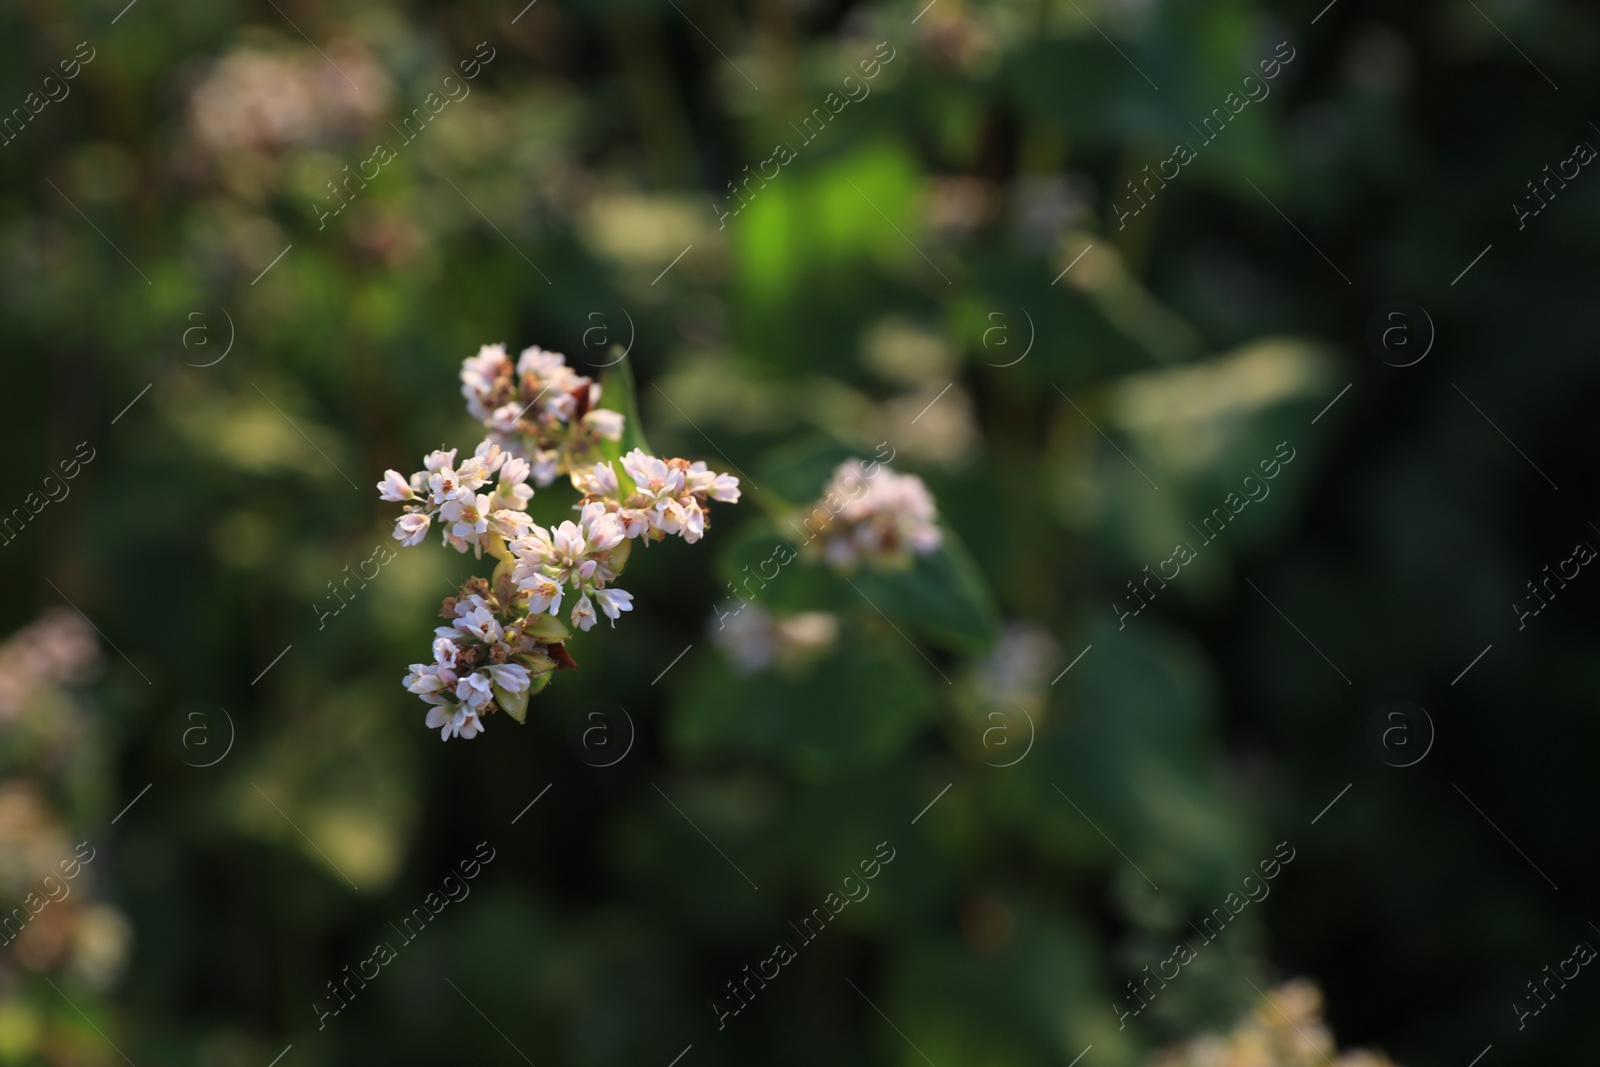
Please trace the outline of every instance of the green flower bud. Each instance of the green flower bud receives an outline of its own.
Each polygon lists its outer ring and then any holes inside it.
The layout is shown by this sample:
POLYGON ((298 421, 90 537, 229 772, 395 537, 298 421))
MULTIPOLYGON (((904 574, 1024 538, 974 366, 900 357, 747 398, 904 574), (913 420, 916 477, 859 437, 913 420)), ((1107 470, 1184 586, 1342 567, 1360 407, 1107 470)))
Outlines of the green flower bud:
POLYGON ((531 617, 523 632, 544 644, 555 644, 564 642, 571 637, 571 632, 557 617, 546 613, 531 617))

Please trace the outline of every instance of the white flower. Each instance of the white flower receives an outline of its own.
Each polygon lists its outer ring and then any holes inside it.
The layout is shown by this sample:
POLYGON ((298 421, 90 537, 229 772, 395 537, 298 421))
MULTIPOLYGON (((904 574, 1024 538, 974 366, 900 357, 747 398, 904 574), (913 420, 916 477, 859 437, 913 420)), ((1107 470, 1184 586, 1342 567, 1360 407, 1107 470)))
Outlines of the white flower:
POLYGON ((590 598, 584 594, 571 613, 572 624, 584 631, 588 631, 595 625, 596 617, 590 598))
POLYGON ((619 544, 626 538, 621 523, 601 504, 596 502, 585 506, 580 513, 580 518, 588 553, 608 551, 619 544))
POLYGON ((615 498, 619 492, 619 485, 615 469, 607 462, 601 462, 588 469, 581 469, 573 471, 571 478, 575 488, 586 495, 615 498))
POLYGON ((558 612, 564 591, 563 586, 538 571, 518 582, 519 588, 529 592, 528 611, 532 616, 548 611, 552 615, 558 612))
POLYGON ((411 665, 410 671, 403 680, 406 689, 414 694, 421 695, 441 692, 447 689, 450 683, 442 677, 438 665, 416 663, 411 665))
POLYGON ((488 644, 495 644, 505 639, 504 629, 485 605, 473 608, 456 620, 455 625, 458 630, 488 644))
POLYGON ((612 588, 596 591, 595 598, 599 603, 601 611, 612 621, 612 627, 622 611, 632 611, 632 596, 628 592, 618 589, 612 588))
POLYGON ((501 467, 506 457, 499 445, 487 438, 478 445, 474 455, 462 463, 456 474, 463 489, 476 490, 488 482, 491 475, 501 467))
POLYGON ((624 417, 620 412, 597 408, 588 412, 583 418, 583 422, 601 437, 608 440, 616 441, 621 439, 624 425, 624 417))
POLYGON ((440 729, 442 741, 454 736, 470 739, 483 731, 483 725, 476 708, 464 704, 452 705, 441 703, 431 707, 424 721, 428 727, 440 729))
MULTIPOLYGON (((533 567, 550 562, 555 558, 555 551, 548 529, 542 526, 532 526, 525 535, 512 542, 508 547, 519 560, 519 568, 523 566, 533 567)), ((523 576, 520 570, 513 576, 519 578, 523 576)))
POLYGON ((432 504, 442 505, 461 491, 459 476, 454 469, 448 466, 441 466, 432 470, 428 480, 432 504))
POLYGON ((384 481, 377 483, 377 487, 380 491, 380 499, 389 502, 400 502, 412 499, 415 495, 411 485, 399 472, 389 468, 385 473, 384 481))
POLYGON ((655 513, 646 509, 621 508, 614 514, 626 538, 636 538, 644 534, 651 527, 651 516, 655 513))
POLYGON ((463 705, 472 709, 475 713, 491 701, 493 697, 490 679, 487 673, 480 671, 459 679, 454 692, 463 705))
POLYGON ((652 503, 675 498, 684 490, 684 472, 669 467, 666 462, 657 457, 651 456, 636 448, 623 456, 621 462, 625 471, 635 483, 639 491, 650 499, 652 503))
POLYGON ((550 485, 559 473, 560 459, 559 451, 551 449, 543 449, 536 451, 532 461, 532 477, 536 484, 542 487, 550 485))
POLYGON ((484 493, 475 495, 463 488, 443 503, 440 512, 441 519, 453 523, 450 534, 470 544, 478 544, 479 535, 487 532, 490 497, 484 493))
MULTIPOLYGON (((523 511, 501 508, 490 512, 488 516, 488 532, 508 539, 519 537, 531 527, 532 519, 523 511)), ((479 500, 488 500, 488 497, 480 497, 479 500)))
POLYGON ((519 375, 531 373, 541 378, 559 376, 562 371, 571 371, 566 367, 564 355, 546 350, 536 345, 524 349, 520 354, 516 369, 519 375))
POLYGON ((499 383, 510 367, 503 344, 482 346, 476 356, 466 358, 463 362, 460 373, 462 385, 461 392, 466 401, 469 413, 475 418, 482 420, 488 418, 488 406, 499 383))
POLYGON ((533 487, 526 484, 532 470, 531 465, 527 460, 519 457, 507 456, 500 468, 500 479, 495 496, 497 504, 502 507, 514 510, 525 510, 534 493, 533 487))
POLYGON ((459 706, 453 719, 452 725, 457 735, 463 739, 471 739, 484 730, 484 725, 476 709, 465 706, 459 706))
POLYGON ((418 513, 412 513, 401 516, 397 521, 393 536, 405 546, 416 546, 425 537, 430 526, 431 521, 429 515, 418 513))
POLYGON ((552 529, 551 541, 553 549, 550 565, 557 569, 554 577, 563 584, 571 581, 575 573, 581 574, 581 569, 586 560, 586 545, 582 528, 568 519, 552 529))
POLYGON ((425 719, 425 723, 429 728, 440 729, 441 733, 441 740, 447 740, 458 727, 453 721, 455 710, 451 705, 440 703, 430 707, 425 719))
POLYGON ((690 467, 686 477, 687 487, 690 492, 704 492, 712 499, 720 502, 735 503, 740 499, 739 479, 731 475, 709 471, 703 461, 695 461, 690 467))
POLYGON ((457 450, 452 449, 447 451, 435 450, 424 457, 425 470, 432 471, 451 467, 454 463, 457 450))
POLYGON ((433 647, 436 663, 442 667, 454 667, 459 650, 452 637, 436 637, 433 647))
POLYGON ((493 683, 512 693, 519 693, 530 685, 530 674, 525 667, 515 664, 495 664, 487 667, 493 683))

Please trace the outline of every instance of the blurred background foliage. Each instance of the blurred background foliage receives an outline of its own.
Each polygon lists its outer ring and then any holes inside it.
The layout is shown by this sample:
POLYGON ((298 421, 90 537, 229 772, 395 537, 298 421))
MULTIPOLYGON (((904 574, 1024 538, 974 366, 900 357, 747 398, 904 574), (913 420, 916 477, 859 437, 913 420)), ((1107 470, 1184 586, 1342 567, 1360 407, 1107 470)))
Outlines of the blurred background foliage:
POLYGON ((6 497, 3 632, 84 613, 100 630, 102 670, 42 672, 25 636, 0 722, 0 882, 8 909, 80 838, 100 850, 79 896, 0 954, 0 1062, 264 1064, 456 1061, 661 1065, 818 1062, 1031 1065, 1126 1065, 1247 1016, 1231 1037, 1174 1048, 1163 1062, 1313 1063, 1275 1021, 1295 1016, 1331 1054, 1316 992, 1285 977, 1318 982, 1333 1034, 1409 1063, 1592 1056, 1582 981, 1521 1031, 1510 1002, 1589 931, 1585 753, 1593 749, 1592 609, 1584 582, 1521 632, 1504 606, 1591 533, 1592 439, 1575 433, 1594 402, 1592 234, 1600 200, 1581 178, 1520 231, 1506 205, 1592 130, 1597 13, 1572 2, 1301 3, 1011 0, 532 3, 28 0, 1 10, 0 106, 21 108, 0 151, 0 343, 7 354, 6 497), (657 545, 628 571, 638 611, 572 644, 582 666, 474 743, 439 744, 399 680, 470 561, 430 546, 402 553, 346 604, 329 593, 389 535, 372 483, 429 449, 477 439, 456 395, 459 360, 493 341, 560 349, 585 373, 626 354, 655 447, 742 474, 746 493, 699 546, 657 545), (948 547, 907 574, 840 577, 805 561, 746 584, 838 461, 882 448, 935 492, 948 547), (496 851, 479 880, 322 1030, 314 1004, 483 840, 496 851), (896 852, 870 889, 720 1031, 714 1004, 882 841, 896 852), (1282 842, 1296 851, 1280 878, 1135 1018, 1128 991, 1282 842), (1113 607, 1281 446, 1295 458, 1136 618, 1113 607), (1285 41, 1294 60, 1136 216, 1128 183, 1167 157, 1285 41), (1400 297, 1425 304, 1439 336, 1430 358, 1405 370, 1382 365, 1364 342, 1373 309, 1400 297), (1367 740, 1371 712, 1392 697, 1427 706, 1439 738, 1416 767, 1386 767, 1367 740), (798 125, 878 55, 869 86, 808 142, 798 125), (797 158, 729 198, 783 141, 797 158))

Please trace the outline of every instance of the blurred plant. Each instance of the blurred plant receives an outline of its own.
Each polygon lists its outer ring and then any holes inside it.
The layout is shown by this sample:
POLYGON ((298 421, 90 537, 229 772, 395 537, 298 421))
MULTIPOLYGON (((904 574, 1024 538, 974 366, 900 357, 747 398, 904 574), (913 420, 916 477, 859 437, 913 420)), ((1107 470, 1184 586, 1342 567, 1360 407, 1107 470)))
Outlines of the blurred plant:
POLYGON ((569 619, 585 632, 596 624, 596 607, 613 622, 632 607, 632 595, 608 586, 622 575, 637 537, 647 544, 674 533, 693 544, 707 529, 708 501, 738 502, 738 479, 682 459, 662 460, 646 451, 626 370, 610 371, 612 409, 602 408, 603 386, 567 368, 564 356, 534 346, 523 351, 514 369, 502 345, 496 344, 463 361, 460 380, 468 411, 492 432, 457 469, 456 450, 436 450, 424 458, 424 470, 405 478, 391 468, 378 486, 382 499, 406 505, 393 534, 404 546, 418 545, 437 517, 445 544, 481 558, 485 550, 499 561, 490 581, 471 577, 440 609, 451 625, 435 628, 434 664, 414 663, 403 684, 432 706, 425 721, 442 735, 472 738, 482 731, 482 716, 502 709, 519 723, 525 721, 528 697, 546 686, 555 670, 578 668, 564 646, 571 633, 555 617, 569 588, 579 596, 569 619), (529 478, 546 487, 563 473, 582 494, 579 519, 548 528, 534 524, 526 509, 534 494, 529 478), (500 480, 492 494, 479 492, 497 472, 500 480))
POLYGON ((1226 1035, 1206 1035, 1193 1038, 1159 1053, 1150 1061, 1150 1067, 1313 1067, 1325 1063, 1340 1067, 1394 1067, 1393 1062, 1381 1054, 1365 1050, 1338 1052, 1333 1036, 1322 1019, 1322 995, 1315 985, 1304 979, 1294 979, 1273 990, 1263 1003, 1226 1035))
POLYGON ((96 898, 90 868, 96 850, 86 841, 73 848, 72 820, 65 808, 73 785, 99 766, 99 752, 88 729, 86 710, 68 687, 79 686, 97 675, 101 660, 91 627, 79 616, 65 608, 52 610, 0 646, 0 752, 6 777, 0 787, 0 947, 0 1060, 30 1063, 60 1041, 51 992, 26 980, 26 975, 69 976, 93 990, 104 990, 116 979, 126 959, 131 930, 119 910, 96 898))
POLYGON ((737 610, 719 612, 719 624, 710 630, 712 642, 726 653, 736 668, 744 674, 760 673, 775 665, 786 671, 810 663, 831 649, 838 641, 839 619, 829 612, 809 611, 785 617, 776 617, 753 605, 746 605, 737 610))
POLYGON ((809 531, 812 520, 818 520, 816 529, 810 531, 827 563, 841 571, 853 571, 861 562, 880 570, 899 570, 908 568, 913 556, 925 556, 936 550, 942 541, 937 508, 923 481, 918 476, 898 474, 880 463, 850 459, 839 464, 819 500, 809 508, 805 520, 809 531))

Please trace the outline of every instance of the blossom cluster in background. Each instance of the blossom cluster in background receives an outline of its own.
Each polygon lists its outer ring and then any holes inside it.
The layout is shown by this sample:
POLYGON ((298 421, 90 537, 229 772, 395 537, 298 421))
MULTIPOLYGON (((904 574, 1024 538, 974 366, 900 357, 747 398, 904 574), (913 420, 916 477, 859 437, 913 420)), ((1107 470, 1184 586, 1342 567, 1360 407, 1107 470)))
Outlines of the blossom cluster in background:
POLYGON ((244 47, 223 57, 198 85, 190 99, 190 125, 198 144, 216 154, 240 150, 264 153, 359 133, 381 116, 393 95, 392 83, 366 47, 348 39, 327 45, 332 58, 327 60, 315 51, 291 46, 275 49, 244 47))
POLYGON ((81 683, 90 679, 100 665, 99 651, 91 627, 81 616, 67 608, 56 608, 48 611, 36 621, 18 632, 0 648, 0 721, 14 718, 21 714, 35 693, 61 685, 81 683))
POLYGON ((810 611, 779 618, 750 603, 734 611, 731 600, 714 616, 707 628, 712 642, 724 652, 737 670, 745 674, 756 674, 775 666, 784 669, 791 669, 813 661, 833 648, 839 637, 839 619, 829 612, 810 611))
POLYGON ((849 571, 864 563, 885 570, 909 565, 913 556, 932 554, 942 543, 937 507, 923 480, 914 475, 896 473, 885 465, 852 459, 839 463, 821 498, 808 511, 803 522, 828 563, 839 570, 849 571))
POLYGON ((63 973, 102 989, 116 978, 126 959, 131 932, 121 912, 95 897, 91 845, 74 846, 73 820, 63 808, 74 785, 101 762, 94 735, 87 727, 88 710, 68 688, 89 681, 99 670, 101 658, 92 628, 76 613, 64 608, 51 610, 0 645, 0 762, 6 776, 0 787, 0 898, 9 910, 0 913, 0 1018, 13 1022, 37 1017, 19 984, 11 980, 15 972, 63 973))
POLYGON ((1162 1052, 1149 1062, 1149 1067, 1366 1067, 1395 1067, 1392 1061, 1380 1053, 1363 1050, 1338 1052, 1333 1036, 1322 1018, 1322 995, 1316 986, 1302 978, 1281 985, 1226 1035, 1206 1035, 1188 1040, 1162 1052))

